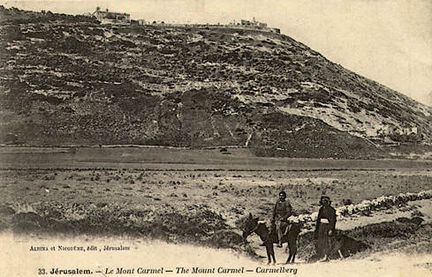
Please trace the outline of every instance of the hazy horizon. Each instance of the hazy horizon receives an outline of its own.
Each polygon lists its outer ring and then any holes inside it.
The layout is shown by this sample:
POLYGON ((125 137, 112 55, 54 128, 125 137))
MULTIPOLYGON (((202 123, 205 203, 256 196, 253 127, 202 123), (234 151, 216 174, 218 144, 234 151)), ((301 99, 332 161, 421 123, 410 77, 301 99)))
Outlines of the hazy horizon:
POLYGON ((255 18, 259 21, 266 22, 272 27, 279 27, 282 33, 292 37, 324 55, 330 60, 366 77, 374 80, 425 104, 432 105, 432 1, 422 0, 413 1, 409 0, 280 0, 221 0, 217 1, 203 0, 126 0, 122 1, 106 0, 85 1, 81 0, 22 0, 6 1, 0 0, 0 4, 10 7, 36 11, 45 10, 62 13, 81 14, 94 11, 97 6, 115 11, 130 13, 134 19, 156 20, 175 23, 228 23, 234 20, 255 18))

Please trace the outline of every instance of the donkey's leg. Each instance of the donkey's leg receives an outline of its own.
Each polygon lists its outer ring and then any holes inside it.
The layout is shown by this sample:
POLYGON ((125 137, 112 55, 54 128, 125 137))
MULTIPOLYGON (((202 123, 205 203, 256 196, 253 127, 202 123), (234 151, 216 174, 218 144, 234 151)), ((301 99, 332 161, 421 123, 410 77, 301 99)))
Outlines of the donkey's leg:
POLYGON ((295 257, 297 253, 297 241, 293 241, 291 242, 290 253, 291 258, 290 262, 293 263, 295 262, 295 257))
POLYGON ((272 255, 271 250, 271 248, 269 244, 267 242, 266 245, 266 252, 268 260, 268 263, 266 264, 271 264, 272 255))
POLYGON ((287 259, 286 264, 290 263, 291 262, 292 254, 290 253, 287 259))
POLYGON ((269 251, 271 259, 273 260, 273 264, 276 264, 276 260, 275 255, 274 246, 272 242, 270 242, 268 246, 269 251))
POLYGON ((271 255, 267 250, 267 254, 268 262, 267 263, 268 265, 271 264, 271 255))
POLYGON ((289 254, 287 260, 286 259, 286 264, 290 263, 291 258, 292 256, 292 252, 290 247, 291 247, 290 241, 288 239, 287 243, 286 252, 289 254))
POLYGON ((296 254, 297 254, 297 250, 298 250, 297 246, 297 242, 296 239, 293 243, 293 246, 291 250, 292 252, 292 258, 291 262, 294 263, 296 254))
POLYGON ((288 240, 289 252, 289 256, 288 261, 292 263, 294 263, 296 254, 297 252, 297 239, 296 237, 292 237, 288 240))

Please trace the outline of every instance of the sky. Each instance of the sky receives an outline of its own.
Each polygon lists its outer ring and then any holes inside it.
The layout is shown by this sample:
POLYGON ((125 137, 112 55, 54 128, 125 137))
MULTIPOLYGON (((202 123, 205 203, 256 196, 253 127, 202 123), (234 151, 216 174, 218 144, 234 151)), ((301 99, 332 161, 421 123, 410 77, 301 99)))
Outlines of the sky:
POLYGON ((0 0, 0 4, 10 7, 14 6, 22 9, 35 10, 49 10, 53 12, 80 14, 94 11, 97 6, 115 11, 131 13, 133 19, 157 20, 173 23, 228 23, 234 20, 255 18, 259 21, 268 23, 270 27, 278 27, 285 34, 303 43, 322 54, 332 61, 340 64, 357 73, 381 83, 406 95, 422 103, 432 105, 432 0, 0 0))

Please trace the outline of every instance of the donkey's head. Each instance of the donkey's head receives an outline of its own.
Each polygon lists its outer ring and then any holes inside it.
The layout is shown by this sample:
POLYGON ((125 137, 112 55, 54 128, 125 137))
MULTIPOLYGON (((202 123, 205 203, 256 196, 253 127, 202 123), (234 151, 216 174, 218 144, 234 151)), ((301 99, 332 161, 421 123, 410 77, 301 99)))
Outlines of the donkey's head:
POLYGON ((257 228, 259 223, 258 217, 253 217, 251 213, 250 213, 248 217, 246 219, 243 226, 242 231, 243 231, 242 235, 244 240, 246 241, 247 237, 253 233, 257 228))

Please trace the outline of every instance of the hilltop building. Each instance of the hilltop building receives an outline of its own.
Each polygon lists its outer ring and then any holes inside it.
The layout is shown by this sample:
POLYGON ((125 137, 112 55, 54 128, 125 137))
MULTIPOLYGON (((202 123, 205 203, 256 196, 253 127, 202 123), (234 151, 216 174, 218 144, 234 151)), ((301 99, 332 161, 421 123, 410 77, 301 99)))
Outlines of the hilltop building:
POLYGON ((147 21, 143 19, 139 19, 138 21, 137 19, 138 25, 146 25, 147 23, 147 21))
POLYGON ((255 27, 262 28, 267 28, 267 24, 266 23, 262 23, 255 20, 255 18, 254 17, 252 21, 246 20, 241 19, 243 20, 241 20, 240 25, 245 26, 255 27))
POLYGON ((258 21, 257 22, 255 18, 253 18, 252 21, 242 19, 238 25, 244 28, 249 28, 267 31, 278 33, 280 33, 280 29, 276 28, 269 28, 267 24, 268 23, 263 23, 258 21))
POLYGON ((108 24, 125 25, 129 25, 131 22, 130 14, 125 13, 111 12, 107 9, 103 11, 98 7, 97 7, 95 12, 92 14, 97 20, 101 22, 101 24, 108 24))

